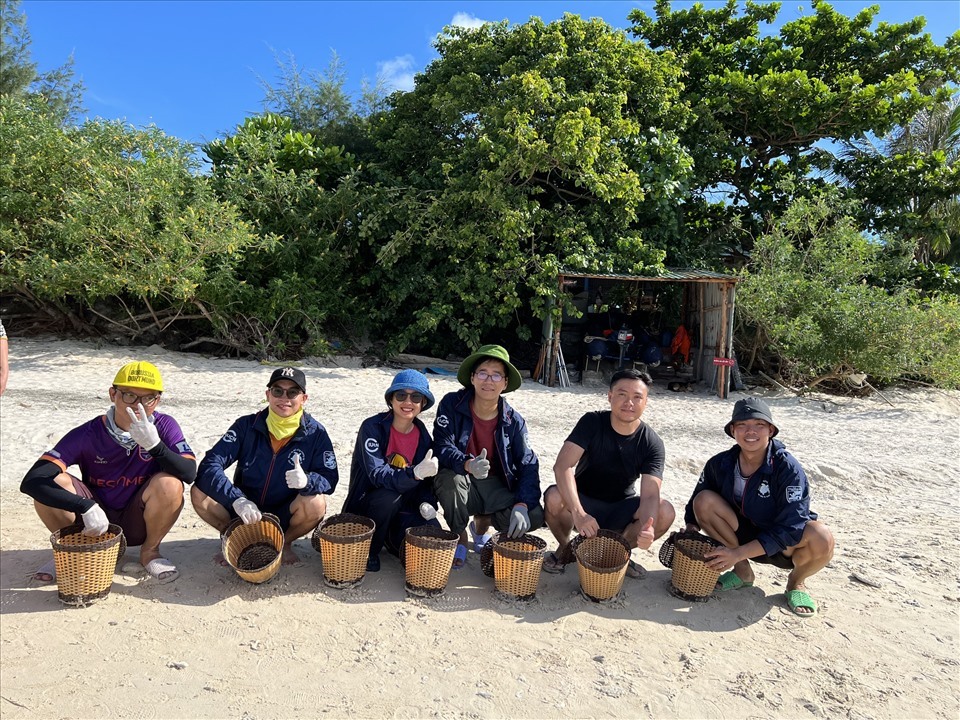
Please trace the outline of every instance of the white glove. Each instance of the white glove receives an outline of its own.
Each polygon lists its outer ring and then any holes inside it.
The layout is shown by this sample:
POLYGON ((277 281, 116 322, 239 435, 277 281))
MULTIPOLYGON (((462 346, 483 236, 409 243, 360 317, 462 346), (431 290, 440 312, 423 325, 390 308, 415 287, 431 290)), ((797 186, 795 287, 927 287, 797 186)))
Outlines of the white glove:
POLYGON ((433 457, 432 450, 429 450, 421 462, 414 466, 413 471, 414 477, 418 480, 422 480, 425 478, 435 476, 439 470, 439 460, 433 457))
POLYGON ((512 509, 507 536, 511 538, 516 538, 521 536, 529 530, 531 526, 527 508, 521 504, 515 504, 512 509))
POLYGON ((420 506, 419 511, 422 518, 429 521, 437 517, 437 511, 430 503, 424 502, 420 506))
POLYGON ((468 461, 469 467, 468 472, 473 475, 476 479, 484 479, 489 475, 490 463, 486 458, 486 450, 484 447, 479 456, 468 461))
POLYGON ((245 497, 241 497, 233 502, 232 506, 237 515, 241 518, 244 524, 251 524, 260 521, 262 516, 260 511, 254 502, 245 497))
POLYGON ((81 534, 89 536, 98 536, 104 534, 108 529, 109 525, 109 521, 105 513, 98 504, 95 504, 81 515, 85 526, 81 534))
POLYGON ((131 420, 131 424, 129 429, 129 433, 133 440, 142 448, 148 451, 157 446, 160 442, 160 438, 157 430, 155 426, 148 417, 142 403, 138 403, 137 407, 139 414, 139 419, 131 408, 127 407, 126 411, 131 420))
POLYGON ((287 485, 291 489, 300 490, 306 487, 308 480, 308 476, 302 468, 300 464, 300 455, 294 455, 294 467, 286 472, 285 476, 287 485))

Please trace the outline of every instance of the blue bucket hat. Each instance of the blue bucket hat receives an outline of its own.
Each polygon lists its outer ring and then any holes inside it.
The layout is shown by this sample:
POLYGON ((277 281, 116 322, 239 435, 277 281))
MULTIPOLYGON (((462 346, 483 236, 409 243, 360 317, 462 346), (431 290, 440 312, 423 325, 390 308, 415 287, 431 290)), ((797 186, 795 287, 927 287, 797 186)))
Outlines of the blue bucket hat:
POLYGON ((391 402, 391 398, 394 392, 407 389, 421 393, 424 397, 425 401, 422 406, 422 412, 428 409, 435 404, 435 399, 429 388, 429 384, 425 375, 417 370, 409 369, 405 369, 398 373, 394 378, 391 385, 385 393, 385 400, 389 408, 391 402))

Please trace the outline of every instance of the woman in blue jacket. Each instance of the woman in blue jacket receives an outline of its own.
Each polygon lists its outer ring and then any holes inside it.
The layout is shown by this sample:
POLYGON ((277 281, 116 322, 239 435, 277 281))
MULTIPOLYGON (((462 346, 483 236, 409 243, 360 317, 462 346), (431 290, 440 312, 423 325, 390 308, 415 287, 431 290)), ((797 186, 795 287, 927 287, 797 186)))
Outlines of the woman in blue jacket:
POLYGON ((736 402, 731 420, 725 427, 725 433, 736 440, 736 446, 709 459, 685 509, 686 530, 701 530, 724 545, 706 556, 708 565, 716 570, 730 570, 720 576, 717 590, 724 591, 753 586, 754 574, 750 561, 768 563, 790 571, 787 583, 786 600, 791 611, 802 617, 814 616, 817 606, 805 589, 805 580, 822 569, 833 558, 834 536, 810 509, 809 488, 805 473, 798 462, 775 437, 778 433, 768 406, 762 399, 750 397, 736 402))
POLYGON ((415 370, 404 370, 397 374, 384 395, 388 410, 363 420, 359 431, 352 460, 348 494, 342 511, 372 518, 376 524, 366 569, 375 572, 380 570, 379 554, 384 545, 394 556, 398 554, 407 528, 427 524, 439 525, 435 518, 437 504, 431 481, 423 482, 438 473, 438 460, 433 457, 430 434, 418 415, 435 403, 426 376, 415 370))

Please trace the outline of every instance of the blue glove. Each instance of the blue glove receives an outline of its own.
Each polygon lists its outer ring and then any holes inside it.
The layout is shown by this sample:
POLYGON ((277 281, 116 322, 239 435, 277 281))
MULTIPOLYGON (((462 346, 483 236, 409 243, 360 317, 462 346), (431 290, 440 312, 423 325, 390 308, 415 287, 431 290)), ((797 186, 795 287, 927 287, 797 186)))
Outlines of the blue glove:
POLYGON ((522 504, 515 504, 512 509, 508 531, 507 535, 511 538, 516 538, 521 536, 527 532, 530 528, 531 524, 526 506, 522 504))

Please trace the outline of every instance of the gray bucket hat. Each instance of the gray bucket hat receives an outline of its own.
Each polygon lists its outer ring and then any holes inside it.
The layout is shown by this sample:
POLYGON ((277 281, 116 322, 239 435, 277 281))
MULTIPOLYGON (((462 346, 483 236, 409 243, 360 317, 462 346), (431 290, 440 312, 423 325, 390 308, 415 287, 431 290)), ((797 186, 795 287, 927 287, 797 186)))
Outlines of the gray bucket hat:
POLYGON ((731 428, 734 423, 750 419, 760 419, 769 423, 773 428, 772 438, 778 434, 779 430, 773 421, 771 411, 766 402, 759 398, 753 397, 748 397, 737 401, 733 410, 732 418, 726 425, 724 429, 727 436, 734 437, 731 428))

